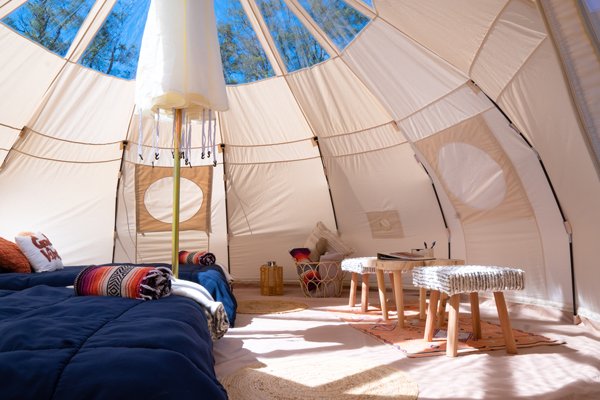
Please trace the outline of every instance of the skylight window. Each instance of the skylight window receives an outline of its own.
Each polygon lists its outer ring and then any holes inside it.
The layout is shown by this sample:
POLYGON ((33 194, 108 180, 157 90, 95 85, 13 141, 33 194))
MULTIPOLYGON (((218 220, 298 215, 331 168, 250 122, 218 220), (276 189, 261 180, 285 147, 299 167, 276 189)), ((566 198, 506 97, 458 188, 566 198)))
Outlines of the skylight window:
POLYGON ((256 0, 259 6, 263 17, 268 27, 279 52, 284 60, 287 70, 292 71, 311 66, 324 61, 329 58, 328 54, 320 45, 282 0, 256 0))
POLYGON ((299 0, 299 2, 321 28, 333 41, 340 50, 345 48, 357 34, 369 21, 369 19, 341 0, 299 0))
POLYGON ((5 17, 2 22, 21 34, 40 44, 49 50, 63 57, 66 55, 78 31, 94 3, 96 0, 30 0, 5 17))
POLYGON ((221 53, 221 57, 226 83, 231 84, 247 83, 274 76, 274 72, 243 8, 238 0, 220 0, 215 2, 215 9, 221 53))
POLYGON ((80 64, 104 73, 126 79, 135 79, 142 37, 149 7, 150 0, 118 0, 109 15, 81 58, 80 64))

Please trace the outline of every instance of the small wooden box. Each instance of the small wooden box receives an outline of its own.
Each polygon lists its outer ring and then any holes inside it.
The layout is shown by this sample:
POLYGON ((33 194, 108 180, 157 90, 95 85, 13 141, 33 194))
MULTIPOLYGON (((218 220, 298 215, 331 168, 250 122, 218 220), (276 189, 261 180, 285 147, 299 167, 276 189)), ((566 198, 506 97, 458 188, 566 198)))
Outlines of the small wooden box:
POLYGON ((262 265, 260 268, 260 294, 266 296, 283 295, 283 267, 275 265, 273 266, 262 265))

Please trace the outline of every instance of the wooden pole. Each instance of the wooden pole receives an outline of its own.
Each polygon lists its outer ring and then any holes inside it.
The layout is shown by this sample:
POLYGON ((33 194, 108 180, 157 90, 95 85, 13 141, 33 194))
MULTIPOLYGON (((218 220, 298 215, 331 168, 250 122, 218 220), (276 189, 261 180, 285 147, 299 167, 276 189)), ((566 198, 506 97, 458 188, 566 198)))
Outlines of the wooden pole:
POLYGON ((179 254, 179 222, 180 200, 180 143, 182 128, 182 109, 175 109, 175 128, 173 149, 174 153, 173 188, 173 206, 172 229, 172 270, 174 278, 178 278, 179 254))

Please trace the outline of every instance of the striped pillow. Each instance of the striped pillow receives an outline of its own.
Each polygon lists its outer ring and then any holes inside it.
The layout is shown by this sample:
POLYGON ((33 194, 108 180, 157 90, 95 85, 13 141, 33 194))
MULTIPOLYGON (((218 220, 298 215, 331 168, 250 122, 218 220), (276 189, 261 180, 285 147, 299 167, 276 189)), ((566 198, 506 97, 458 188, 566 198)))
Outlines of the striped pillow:
POLYGON ((122 297, 145 300, 156 299, 170 295, 171 291, 171 269, 164 267, 155 267, 124 265, 118 266, 90 266, 81 271, 77 276, 74 283, 74 287, 76 295, 85 296, 109 296, 122 297))
POLYGON ((187 251, 179 251, 179 264, 196 264, 206 266, 215 264, 216 258, 214 254, 210 252, 204 251, 191 252, 187 251))

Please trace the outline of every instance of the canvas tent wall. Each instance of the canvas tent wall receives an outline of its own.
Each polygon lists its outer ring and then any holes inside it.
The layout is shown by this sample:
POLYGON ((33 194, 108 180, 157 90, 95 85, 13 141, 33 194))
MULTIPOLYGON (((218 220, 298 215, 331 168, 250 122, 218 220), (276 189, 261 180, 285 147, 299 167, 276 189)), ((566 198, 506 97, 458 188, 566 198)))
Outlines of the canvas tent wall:
MULTIPOLYGON (((301 246, 318 220, 340 233, 343 240, 355 248, 355 255, 371 255, 382 250, 407 249, 437 240, 436 255, 464 258, 470 263, 518 266, 526 270, 528 284, 518 300, 546 304, 565 309, 572 308, 571 262, 574 270, 578 314, 600 320, 600 300, 596 288, 595 248, 600 232, 600 185, 594 145, 599 108, 593 106, 598 89, 598 53, 577 2, 515 0, 479 1, 373 1, 373 8, 357 0, 346 1, 371 20, 345 49, 338 49, 306 12, 298 17, 330 52, 327 61, 289 73, 255 1, 241 1, 272 65, 274 77, 228 87, 230 110, 217 116, 217 143, 225 145, 218 153, 211 184, 210 234, 197 230, 182 232, 181 248, 212 250, 238 280, 258 280, 258 267, 269 259, 284 265, 286 281, 296 279, 288 249, 301 246), (572 36, 559 36, 566 23, 580 30, 565 29, 572 36), (589 45, 587 49, 568 47, 573 41, 589 45), (574 67, 564 68, 570 53, 574 67)), ((169 233, 139 232, 137 209, 141 201, 167 220, 169 216, 159 209, 171 207, 158 192, 141 198, 136 193, 136 164, 149 165, 153 146, 163 149, 155 167, 171 166, 169 121, 163 121, 157 145, 153 144, 153 121, 144 121, 142 139, 143 161, 138 157, 139 125, 134 102, 134 82, 99 73, 77 63, 115 2, 95 2, 67 53, 61 57, 0 23, 0 186, 0 235, 9 238, 22 230, 37 229, 47 233, 69 265, 115 261, 169 262, 169 233)), ((200 136, 193 136, 193 166, 211 168, 212 160, 202 160, 200 136)), ((198 208, 201 195, 192 183, 181 193, 185 205, 198 208)), ((0 18, 6 17, 24 1, 9 1, 0 6, 0 18)), ((300 11, 299 2, 286 1, 300 11)))

